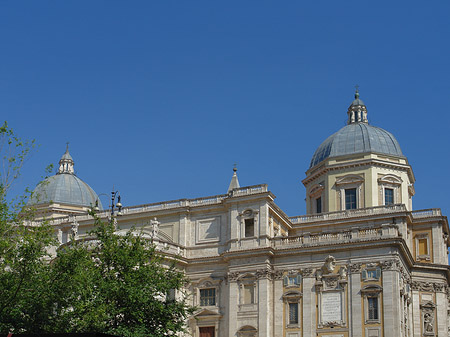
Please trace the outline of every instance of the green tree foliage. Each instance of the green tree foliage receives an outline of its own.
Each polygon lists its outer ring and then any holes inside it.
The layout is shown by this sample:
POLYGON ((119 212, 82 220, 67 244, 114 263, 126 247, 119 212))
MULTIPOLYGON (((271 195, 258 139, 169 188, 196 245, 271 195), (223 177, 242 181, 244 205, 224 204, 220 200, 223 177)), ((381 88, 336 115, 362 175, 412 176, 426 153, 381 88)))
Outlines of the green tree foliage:
POLYGON ((8 190, 20 174, 20 170, 34 146, 34 141, 23 141, 15 135, 5 122, 0 128, 0 153, 2 161, 2 166, 0 180, 0 332, 31 330, 36 320, 35 316, 39 314, 39 308, 45 296, 41 292, 42 280, 47 276, 48 266, 47 260, 48 256, 46 247, 53 243, 52 229, 44 221, 38 225, 30 225, 29 221, 32 217, 32 211, 23 209, 27 195, 8 201, 7 194, 8 190))
POLYGON ((92 232, 82 240, 74 240, 58 249, 56 257, 48 255, 48 247, 57 244, 53 228, 45 221, 33 221, 33 211, 28 207, 24 207, 27 195, 12 201, 7 201, 7 192, 34 146, 34 142, 25 142, 19 139, 5 123, 0 129, 0 152, 3 163, 0 179, 0 333, 102 332, 122 336, 173 336, 184 329, 186 319, 194 310, 188 305, 182 290, 187 281, 183 273, 176 268, 174 260, 168 261, 156 251, 154 245, 138 231, 131 230, 122 235, 118 235, 112 222, 104 223, 92 213, 95 221, 92 232), (176 299, 169 295, 175 290, 179 291, 176 299))
POLYGON ((183 273, 176 268, 174 263, 169 263, 155 251, 154 245, 139 232, 131 230, 122 235, 115 234, 115 227, 111 222, 105 223, 96 218, 94 228, 87 239, 76 241, 60 250, 52 266, 51 276, 55 307, 51 320, 55 324, 54 331, 63 332, 103 332, 120 336, 174 336, 178 332, 183 330, 187 316, 194 310, 186 304, 183 293, 178 300, 169 295, 174 289, 181 290, 187 281, 183 273))

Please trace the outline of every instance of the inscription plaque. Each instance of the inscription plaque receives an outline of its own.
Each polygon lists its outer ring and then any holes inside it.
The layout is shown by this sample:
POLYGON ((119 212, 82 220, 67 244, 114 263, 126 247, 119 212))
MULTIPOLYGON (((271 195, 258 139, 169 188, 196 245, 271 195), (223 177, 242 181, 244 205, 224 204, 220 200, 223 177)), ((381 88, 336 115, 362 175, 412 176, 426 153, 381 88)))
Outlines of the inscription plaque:
POLYGON ((340 322, 342 319, 341 295, 341 292, 325 292, 321 294, 322 300, 321 307, 321 311, 322 323, 331 322, 340 322))

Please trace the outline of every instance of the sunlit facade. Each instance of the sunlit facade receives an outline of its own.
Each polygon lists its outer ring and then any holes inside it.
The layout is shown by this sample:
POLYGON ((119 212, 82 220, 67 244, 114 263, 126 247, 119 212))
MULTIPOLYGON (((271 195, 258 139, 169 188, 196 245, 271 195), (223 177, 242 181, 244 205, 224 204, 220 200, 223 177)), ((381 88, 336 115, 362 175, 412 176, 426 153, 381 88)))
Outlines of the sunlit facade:
MULTIPOLYGON (((189 278, 192 304, 199 308, 187 323, 193 336, 204 337, 265 336, 296 337, 326 336, 331 337, 388 337, 449 336, 449 270, 447 253, 449 229, 447 219, 439 209, 414 210, 412 205, 415 178, 411 167, 393 134, 369 124, 367 110, 358 93, 349 108, 347 125, 324 141, 315 152, 303 182, 306 189, 307 215, 288 216, 277 206, 267 185, 240 187, 235 169, 227 193, 195 199, 183 199, 123 208, 121 217, 117 217, 119 232, 134 227, 142 228, 145 234, 155 242, 163 253, 176 259, 189 278)), ((54 218, 52 222, 61 244, 82 238, 92 226, 94 220, 86 214, 87 207, 95 203, 97 196, 87 187, 75 184, 75 179, 72 184, 54 187, 51 182, 40 188, 41 201, 36 203, 41 213, 54 218), (79 189, 75 194, 57 189, 79 189), (57 198, 73 194, 74 200, 57 198)), ((67 150, 60 162, 59 175, 73 175, 73 161, 67 150)), ((98 216, 107 219, 110 211, 100 211, 98 216)))

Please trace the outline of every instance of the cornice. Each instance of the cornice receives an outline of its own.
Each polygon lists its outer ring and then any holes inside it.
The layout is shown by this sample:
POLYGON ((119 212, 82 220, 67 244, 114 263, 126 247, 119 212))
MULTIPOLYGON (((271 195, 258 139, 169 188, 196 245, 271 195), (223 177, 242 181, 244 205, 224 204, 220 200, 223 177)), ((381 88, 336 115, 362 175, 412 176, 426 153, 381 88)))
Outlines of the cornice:
POLYGON ((374 166, 393 169, 404 171, 406 171, 412 183, 414 183, 415 179, 411 166, 408 164, 404 164, 388 162, 379 159, 371 158, 367 158, 367 159, 351 161, 352 162, 345 162, 338 164, 334 164, 328 165, 328 160, 320 166, 316 170, 306 171, 307 177, 301 181, 305 186, 312 181, 316 179, 320 176, 330 171, 334 171, 343 169, 359 167, 364 166, 374 166))

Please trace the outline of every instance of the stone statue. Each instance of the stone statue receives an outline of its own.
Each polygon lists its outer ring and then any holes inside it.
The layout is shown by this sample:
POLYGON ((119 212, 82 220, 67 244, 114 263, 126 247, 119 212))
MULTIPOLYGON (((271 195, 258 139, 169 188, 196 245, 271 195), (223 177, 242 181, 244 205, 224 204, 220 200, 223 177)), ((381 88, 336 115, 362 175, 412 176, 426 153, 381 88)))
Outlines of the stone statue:
POLYGON ((426 313, 424 316, 424 331, 427 332, 432 332, 434 331, 432 321, 433 321, 432 316, 430 313, 426 313))
POLYGON ((152 220, 150 221, 151 229, 151 235, 153 239, 156 238, 158 233, 159 229, 160 222, 156 220, 158 219, 155 216, 154 220, 152 220))
POLYGON ((342 279, 345 279, 347 276, 347 267, 345 266, 341 267, 339 270, 339 274, 342 279))
POLYGON ((336 264, 335 258, 332 256, 330 255, 326 258, 324 266, 325 270, 329 273, 332 273, 334 271, 336 264))
POLYGON ((316 280, 318 281, 322 281, 322 277, 323 273, 321 269, 318 269, 316 272, 316 280))

